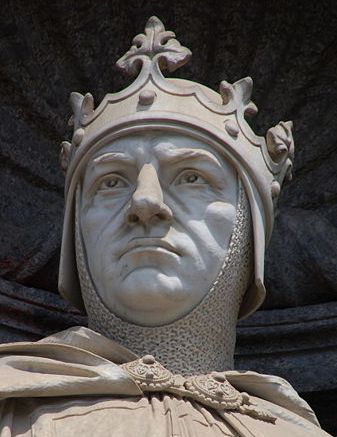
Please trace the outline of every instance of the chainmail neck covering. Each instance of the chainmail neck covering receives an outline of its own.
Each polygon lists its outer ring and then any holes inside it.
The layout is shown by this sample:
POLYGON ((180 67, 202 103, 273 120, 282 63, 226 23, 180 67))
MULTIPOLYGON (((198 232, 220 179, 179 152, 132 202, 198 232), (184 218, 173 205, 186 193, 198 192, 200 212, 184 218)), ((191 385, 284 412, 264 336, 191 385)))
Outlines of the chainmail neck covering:
POLYGON ((241 188, 233 233, 230 240, 229 249, 222 268, 208 293, 198 305, 188 314, 174 322, 160 327, 144 327, 122 320, 111 312, 104 304, 97 293, 91 279, 86 262, 78 221, 79 189, 76 198, 76 258, 83 299, 87 311, 89 327, 128 348, 140 356, 151 353, 160 363, 173 372, 187 375, 232 369, 236 335, 236 324, 240 305, 252 274, 252 234, 250 212, 247 198, 243 188, 241 188))

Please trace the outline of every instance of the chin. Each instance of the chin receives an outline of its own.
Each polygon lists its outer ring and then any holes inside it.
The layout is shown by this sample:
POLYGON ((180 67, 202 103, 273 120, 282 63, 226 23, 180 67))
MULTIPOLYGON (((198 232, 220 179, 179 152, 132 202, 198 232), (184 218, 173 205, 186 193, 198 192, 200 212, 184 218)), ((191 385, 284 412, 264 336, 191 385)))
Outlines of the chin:
POLYGON ((130 297, 136 300, 137 306, 144 303, 143 307, 155 306, 156 301, 159 303, 166 303, 168 304, 177 300, 182 301, 186 299, 182 282, 178 276, 169 276, 160 272, 156 269, 152 268, 141 268, 133 271, 121 282, 120 293, 119 293, 122 300, 124 296, 128 295, 129 297, 125 298, 125 302, 129 302, 130 297))
POLYGON ((193 293, 187 291, 178 277, 174 276, 168 276, 152 268, 143 268, 132 271, 120 284, 114 283, 114 291, 110 290, 108 296, 113 298, 114 301, 107 305, 115 315, 129 322, 145 326, 156 326, 171 323, 180 318, 191 310, 195 306, 195 302, 190 302, 193 293))

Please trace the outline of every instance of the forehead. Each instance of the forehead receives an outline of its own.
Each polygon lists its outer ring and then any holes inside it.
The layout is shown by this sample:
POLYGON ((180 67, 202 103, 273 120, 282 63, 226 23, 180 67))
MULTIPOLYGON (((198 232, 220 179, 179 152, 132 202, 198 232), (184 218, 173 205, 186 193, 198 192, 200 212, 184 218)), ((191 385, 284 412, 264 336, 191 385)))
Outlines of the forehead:
POLYGON ((123 162, 123 161, 137 165, 141 165, 155 159, 161 164, 169 163, 180 160, 196 159, 213 161, 213 164, 230 169, 232 167, 226 158, 213 147, 204 141, 179 133, 168 133, 164 131, 156 131, 152 132, 140 132, 136 134, 129 135, 118 138, 103 146, 95 152, 89 160, 88 167, 94 167, 96 163, 107 162, 115 160, 123 162))

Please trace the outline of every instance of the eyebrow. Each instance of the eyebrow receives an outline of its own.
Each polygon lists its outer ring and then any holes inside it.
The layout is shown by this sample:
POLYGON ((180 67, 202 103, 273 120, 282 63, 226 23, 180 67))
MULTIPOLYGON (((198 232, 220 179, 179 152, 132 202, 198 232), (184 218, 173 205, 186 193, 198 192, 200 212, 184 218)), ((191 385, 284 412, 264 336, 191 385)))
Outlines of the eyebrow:
POLYGON ((136 160, 129 155, 126 154, 121 152, 107 152, 95 158, 94 158, 93 162, 96 164, 114 162, 118 161, 121 162, 121 161, 130 164, 135 164, 136 160))
POLYGON ((167 145, 162 143, 159 148, 155 148, 156 153, 162 162, 168 162, 172 164, 187 160, 201 160, 210 162, 218 167, 222 169, 222 166, 218 159, 212 154, 206 150, 200 149, 181 148, 181 149, 170 148, 168 143, 167 145), (167 146, 165 150, 163 146, 167 146))

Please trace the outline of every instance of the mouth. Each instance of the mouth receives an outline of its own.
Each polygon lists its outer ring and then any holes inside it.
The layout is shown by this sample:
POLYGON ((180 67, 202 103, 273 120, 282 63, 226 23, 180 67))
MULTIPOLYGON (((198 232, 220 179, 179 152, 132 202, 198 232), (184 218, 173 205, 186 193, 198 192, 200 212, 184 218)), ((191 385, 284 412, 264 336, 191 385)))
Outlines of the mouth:
POLYGON ((123 257, 125 254, 133 252, 152 251, 163 252, 161 251, 172 253, 178 256, 181 256, 181 253, 173 245, 166 241, 158 238, 142 237, 144 238, 137 238, 130 241, 125 248, 121 251, 119 255, 119 259, 123 257))

